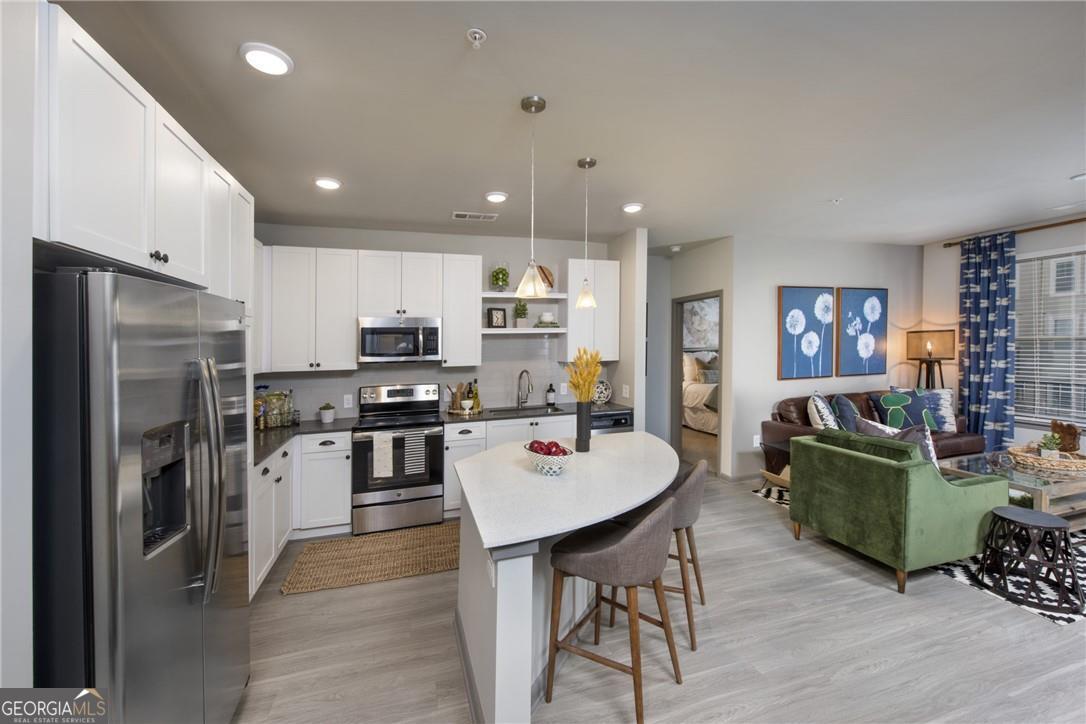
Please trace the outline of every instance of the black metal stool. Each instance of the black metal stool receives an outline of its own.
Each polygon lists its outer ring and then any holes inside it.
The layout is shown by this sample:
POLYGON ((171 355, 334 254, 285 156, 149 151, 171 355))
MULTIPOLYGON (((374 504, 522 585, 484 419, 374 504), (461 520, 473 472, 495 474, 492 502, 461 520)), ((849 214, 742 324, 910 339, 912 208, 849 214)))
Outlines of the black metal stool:
POLYGON ((1013 506, 1002 506, 994 509, 985 541, 985 547, 978 574, 981 584, 1011 601, 1052 612, 1080 614, 1086 610, 1082 588, 1075 567, 1075 553, 1070 541, 1068 521, 1049 513, 1013 506), (1008 583, 1008 576, 1023 571, 1028 580, 1024 594, 1012 591, 1008 583), (1056 603, 1047 603, 1042 596, 1042 586, 1049 588, 1056 599, 1056 603), (990 575, 992 582, 986 583, 985 575, 990 575))

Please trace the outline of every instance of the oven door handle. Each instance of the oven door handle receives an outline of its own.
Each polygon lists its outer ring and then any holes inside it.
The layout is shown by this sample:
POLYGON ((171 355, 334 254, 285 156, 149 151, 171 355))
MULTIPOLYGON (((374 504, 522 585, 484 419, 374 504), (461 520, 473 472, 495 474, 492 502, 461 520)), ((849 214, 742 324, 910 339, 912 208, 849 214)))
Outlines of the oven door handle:
MULTIPOLYGON (((426 437, 430 437, 443 434, 443 426, 436 426, 428 428, 415 428, 395 430, 388 433, 394 438, 402 438, 410 434, 416 434, 423 433, 426 437)), ((375 433, 371 432, 359 432, 357 431, 352 433, 352 441, 356 442, 372 440, 375 433)))

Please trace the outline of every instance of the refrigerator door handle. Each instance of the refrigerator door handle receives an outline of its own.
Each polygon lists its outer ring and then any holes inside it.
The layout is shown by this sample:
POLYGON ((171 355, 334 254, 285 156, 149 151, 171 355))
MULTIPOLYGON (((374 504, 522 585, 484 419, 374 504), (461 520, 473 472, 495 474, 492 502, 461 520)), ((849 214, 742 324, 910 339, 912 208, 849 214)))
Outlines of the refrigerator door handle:
POLYGON ((208 360, 201 358, 199 362, 200 374, 200 395, 204 414, 209 462, 208 507, 206 526, 204 538, 206 547, 204 554, 203 579, 205 586, 204 602, 209 599, 211 578, 217 549, 216 533, 218 527, 213 524, 216 518, 217 497, 221 479, 218 436, 219 428, 217 423, 214 391, 208 360))
POLYGON ((205 594, 205 600, 210 600, 211 594, 217 591, 220 571, 224 550, 225 532, 226 488, 225 472, 226 466, 226 437, 220 385, 217 366, 214 358, 208 357, 207 364, 214 396, 215 418, 217 426, 218 460, 217 473, 216 515, 214 520, 216 541, 214 552, 214 564, 205 594))

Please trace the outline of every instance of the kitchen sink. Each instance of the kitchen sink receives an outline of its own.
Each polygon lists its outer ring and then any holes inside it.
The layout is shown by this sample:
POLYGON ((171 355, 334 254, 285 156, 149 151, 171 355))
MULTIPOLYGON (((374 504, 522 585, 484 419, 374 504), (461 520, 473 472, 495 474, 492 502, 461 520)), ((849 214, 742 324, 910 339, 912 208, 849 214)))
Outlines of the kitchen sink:
POLYGON ((560 407, 547 405, 526 405, 522 407, 511 407, 489 408, 488 413, 493 417, 514 417, 526 415, 528 416, 552 414, 561 411, 560 407))

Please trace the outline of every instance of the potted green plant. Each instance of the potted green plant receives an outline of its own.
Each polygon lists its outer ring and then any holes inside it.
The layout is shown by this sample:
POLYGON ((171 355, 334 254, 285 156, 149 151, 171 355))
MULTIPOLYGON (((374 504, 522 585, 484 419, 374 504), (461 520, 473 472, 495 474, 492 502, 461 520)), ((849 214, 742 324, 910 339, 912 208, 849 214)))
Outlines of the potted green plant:
POLYGON ((490 273, 490 280, 492 288, 496 291, 503 293, 509 284, 509 272, 508 265, 503 262, 495 266, 490 273))
POLYGON ((1055 433, 1050 433, 1044 435, 1040 440, 1038 444, 1041 457, 1048 458, 1059 459, 1060 455, 1060 448, 1061 440, 1059 435, 1055 433))
POLYGON ((319 407, 320 419, 322 423, 327 424, 334 422, 335 416, 335 406, 327 402, 319 407))
POLYGON ((530 326, 527 319, 528 310, 526 301, 522 300, 517 300, 514 305, 515 328, 525 328, 530 326))

